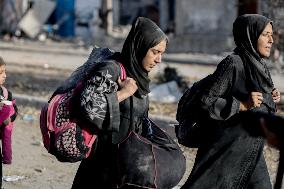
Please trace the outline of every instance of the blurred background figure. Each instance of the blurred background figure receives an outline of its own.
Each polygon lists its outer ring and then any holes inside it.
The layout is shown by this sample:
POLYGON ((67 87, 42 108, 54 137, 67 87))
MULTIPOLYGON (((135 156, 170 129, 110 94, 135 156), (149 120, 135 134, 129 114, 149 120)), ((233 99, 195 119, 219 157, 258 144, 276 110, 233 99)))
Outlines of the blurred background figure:
POLYGON ((1 0, 0 3, 0 31, 4 38, 5 39, 9 40, 15 33, 17 29, 17 25, 22 15, 22 0, 1 0))
POLYGON ((53 14, 55 23, 53 23, 57 25, 57 29, 56 34, 64 38, 71 38, 75 36, 75 5, 76 1, 74 0, 56 0, 56 6, 53 14))

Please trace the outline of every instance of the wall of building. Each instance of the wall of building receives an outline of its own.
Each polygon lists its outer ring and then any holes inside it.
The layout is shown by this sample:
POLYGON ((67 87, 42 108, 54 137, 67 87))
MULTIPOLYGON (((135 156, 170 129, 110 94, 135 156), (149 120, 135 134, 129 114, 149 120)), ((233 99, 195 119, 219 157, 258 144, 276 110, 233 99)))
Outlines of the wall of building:
MULTIPOLYGON (((134 19, 140 14, 145 14, 145 8, 148 6, 154 6, 157 4, 157 0, 138 0, 132 1, 134 0, 121 0, 119 4, 119 16, 120 20, 118 20, 114 23, 116 24, 120 24, 124 25, 131 24, 134 19)), ((115 1, 119 1, 117 0, 112 0, 115 1)), ((156 8, 158 8, 157 6, 156 8)))
MULTIPOLYGON (((168 48, 168 52, 188 52, 211 53, 221 53, 225 51, 231 51, 234 47, 234 43, 232 35, 232 28, 233 22, 238 15, 239 0, 165 0, 161 1, 155 0, 113 0, 113 7, 112 11, 113 15, 113 23, 116 28, 130 24, 137 15, 151 5, 157 8, 158 12, 158 15, 154 15, 154 17, 158 16, 160 27, 165 31, 168 31, 170 42, 168 48), (171 15, 169 12, 171 9, 171 15)), ((93 15, 98 18, 98 9, 101 5, 102 0, 77 0, 77 8, 76 12, 82 14, 82 16, 93 11, 93 15)), ((105 31, 100 31, 96 24, 92 25, 96 25, 96 29, 91 31, 94 38, 103 36, 105 31)))
POLYGON ((177 0, 176 3, 175 32, 175 34, 172 38, 170 47, 169 48, 170 51, 180 51, 203 52, 216 53, 232 49, 232 26, 233 22, 237 16, 237 11, 238 9, 237 4, 238 0, 209 0, 211 1, 203 0, 177 0), (187 41, 187 43, 180 43, 183 41, 187 41))
MULTIPOLYGON (((91 37, 96 38, 94 37, 99 37, 105 33, 100 27, 101 23, 101 21, 99 17, 99 10, 101 7, 101 1, 99 0, 76 0, 75 10, 76 18, 76 23, 77 23, 75 31, 76 32, 76 36, 82 38, 83 41, 89 42, 91 37)), ((90 44, 93 45, 93 43, 90 44)))
POLYGON ((91 18, 96 17, 98 16, 98 12, 101 5, 101 2, 97 0, 76 0, 76 15, 77 19, 81 19, 83 21, 93 19, 91 18))

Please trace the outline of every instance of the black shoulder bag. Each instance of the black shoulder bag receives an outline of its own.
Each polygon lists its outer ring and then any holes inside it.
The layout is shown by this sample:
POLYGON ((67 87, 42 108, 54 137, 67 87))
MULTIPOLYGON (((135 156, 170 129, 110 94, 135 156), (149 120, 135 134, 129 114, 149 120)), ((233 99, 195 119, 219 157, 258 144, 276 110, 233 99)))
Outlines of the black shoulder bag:
POLYGON ((172 188, 178 184, 185 172, 186 166, 185 158, 177 143, 165 132, 150 119, 146 117, 143 122, 142 134, 141 135, 135 132, 133 128, 133 98, 130 96, 130 108, 131 106, 130 115, 130 131, 127 138, 118 145, 118 156, 117 160, 118 170, 118 188, 126 186, 135 186, 141 188, 164 189, 168 189, 172 188))

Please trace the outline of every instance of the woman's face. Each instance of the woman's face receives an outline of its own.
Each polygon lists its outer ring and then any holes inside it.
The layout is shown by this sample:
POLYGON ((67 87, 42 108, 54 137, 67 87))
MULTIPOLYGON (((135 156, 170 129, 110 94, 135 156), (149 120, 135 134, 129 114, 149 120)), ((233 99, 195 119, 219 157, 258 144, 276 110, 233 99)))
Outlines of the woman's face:
POLYGON ((166 40, 164 40, 160 42, 160 43, 153 47, 148 50, 145 56, 142 61, 143 68, 148 72, 150 72, 156 65, 157 64, 161 63, 162 57, 162 55, 165 51, 167 44, 166 40))
POLYGON ((269 58, 271 50, 273 42, 273 29, 271 24, 269 22, 261 34, 260 35, 257 42, 257 51, 261 57, 269 58))
POLYGON ((6 77, 6 67, 7 66, 4 65, 0 66, 0 85, 3 85, 5 83, 6 77))

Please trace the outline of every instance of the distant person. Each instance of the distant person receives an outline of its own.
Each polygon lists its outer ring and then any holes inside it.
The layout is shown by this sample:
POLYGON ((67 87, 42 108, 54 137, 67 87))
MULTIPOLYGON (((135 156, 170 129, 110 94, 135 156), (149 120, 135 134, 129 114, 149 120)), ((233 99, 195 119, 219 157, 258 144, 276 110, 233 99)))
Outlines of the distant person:
POLYGON ((271 20, 261 15, 253 14, 247 14, 238 17, 233 24, 233 34, 236 47, 233 53, 222 60, 213 74, 206 77, 207 84, 202 86, 199 106, 205 114, 201 114, 201 120, 204 132, 207 137, 203 138, 204 142, 198 149, 193 169, 187 181, 182 187, 182 189, 270 189, 272 188, 265 160, 263 154, 263 149, 264 143, 263 132, 259 124, 254 124, 244 117, 251 112, 263 112, 273 115, 276 111, 276 104, 280 102, 280 92, 275 88, 269 71, 265 59, 269 57, 273 43, 273 25, 271 20))
MULTIPOLYGON (((150 81, 148 74, 162 61, 162 56, 166 49, 168 38, 160 28, 152 20, 142 17, 138 17, 133 23, 130 31, 125 41, 121 52, 116 53, 106 61, 99 62, 89 78, 84 81, 84 88, 80 98, 81 114, 79 110, 77 114, 88 120, 95 127, 101 129, 96 142, 93 146, 94 151, 89 158, 83 160, 80 165, 74 179, 72 189, 96 188, 103 189, 112 189, 117 188, 117 160, 117 156, 118 144, 126 138, 131 130, 135 130, 138 134, 142 132, 142 128, 143 118, 148 117, 149 103, 148 94, 150 91, 149 87, 150 81), (122 64, 126 71, 127 78, 123 82, 120 78, 120 67, 118 63, 122 64)), ((126 185, 122 188, 141 188, 137 186, 128 186, 126 185)))
MULTIPOLYGON (((16 118, 17 114, 17 108, 15 104, 15 101, 12 96, 12 93, 5 88, 4 85, 6 78, 6 65, 3 59, 0 56, 0 136, 2 144, 2 153, 0 156, 2 162, 1 165, 1 177, 2 179, 2 163, 5 164, 11 164, 12 162, 12 142, 11 140, 13 128, 13 123, 16 118)), ((2 187, 2 180, 1 178, 0 180, 1 184, 0 184, 2 187)))
POLYGON ((17 29, 17 25, 20 19, 20 13, 17 9, 17 5, 16 7, 15 1, 11 0, 1 0, 0 3, 0 36, 3 35, 3 39, 5 40, 9 40, 14 36, 17 29))

